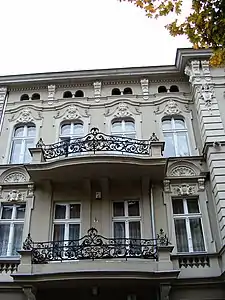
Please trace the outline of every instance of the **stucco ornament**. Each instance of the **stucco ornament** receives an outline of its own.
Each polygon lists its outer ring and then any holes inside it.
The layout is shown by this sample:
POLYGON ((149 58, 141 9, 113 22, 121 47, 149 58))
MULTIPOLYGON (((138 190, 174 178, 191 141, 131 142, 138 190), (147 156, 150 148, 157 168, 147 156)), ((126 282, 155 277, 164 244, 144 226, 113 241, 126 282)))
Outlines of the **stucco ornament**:
POLYGON ((148 100, 149 98, 149 80, 144 78, 145 79, 141 79, 141 82, 140 80, 142 90, 143 98, 144 100, 148 100))
POLYGON ((50 106, 53 102, 52 101, 54 100, 55 96, 56 86, 54 85, 48 85, 48 103, 50 106))
POLYGON ((124 103, 120 103, 122 104, 118 104, 120 105, 118 106, 114 115, 114 117, 121 118, 127 117, 131 117, 132 115, 131 111, 129 109, 128 105, 124 103))
POLYGON ((4 178, 3 182, 8 183, 13 183, 26 182, 26 177, 23 173, 19 172, 14 172, 9 174, 4 178))
POLYGON ((178 105, 175 101, 171 99, 169 102, 167 102, 164 113, 166 115, 176 115, 180 113, 181 111, 178 105))
POLYGON ((7 201, 10 202, 17 201, 21 201, 23 200, 23 196, 22 193, 17 190, 13 190, 9 192, 6 198, 7 201))
POLYGON ((174 189, 174 192, 178 195, 182 196, 185 195, 190 195, 195 194, 195 186, 194 186, 187 184, 182 184, 178 186, 177 185, 174 189))
POLYGON ((31 113, 31 110, 27 108, 25 109, 23 109, 20 113, 16 121, 18 123, 28 123, 34 121, 34 119, 31 113))
POLYGON ((199 89, 197 89, 199 93, 200 97, 204 102, 206 107, 211 108, 212 103, 214 96, 214 88, 213 86, 206 83, 204 84, 200 87, 197 88, 199 89))
POLYGON ((94 89, 94 93, 95 101, 98 102, 100 101, 101 92, 101 88, 102 84, 100 81, 97 81, 93 83, 94 89))
POLYGON ((7 90, 7 88, 5 87, 0 87, 0 101, 4 101, 5 99, 6 94, 7 90))
POLYGON ((79 112, 79 109, 74 105, 72 105, 68 107, 66 111, 66 113, 63 119, 66 120, 75 120, 81 118, 81 116, 79 112))
POLYGON ((196 175, 193 169, 189 167, 185 166, 180 166, 173 168, 170 173, 169 175, 172 176, 176 177, 185 176, 194 176, 196 175))
POLYGON ((163 181, 164 185, 164 192, 168 192, 166 193, 170 192, 170 180, 165 180, 163 181))

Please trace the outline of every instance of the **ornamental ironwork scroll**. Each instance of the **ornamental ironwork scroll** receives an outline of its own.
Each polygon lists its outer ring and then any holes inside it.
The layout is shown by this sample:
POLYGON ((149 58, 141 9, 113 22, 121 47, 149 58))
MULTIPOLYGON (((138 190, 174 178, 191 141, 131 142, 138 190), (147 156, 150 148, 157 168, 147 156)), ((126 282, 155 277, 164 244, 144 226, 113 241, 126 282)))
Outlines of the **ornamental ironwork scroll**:
POLYGON ((133 258, 152 259, 157 260, 158 247, 168 245, 168 239, 164 236, 163 240, 159 238, 153 239, 120 238, 106 238, 98 234, 98 231, 94 228, 90 228, 85 236, 79 239, 75 240, 52 241, 46 242, 40 242, 36 243, 31 240, 30 234, 23 244, 23 249, 32 251, 32 264, 42 264, 54 261, 77 260, 82 260, 89 259, 93 260, 102 259, 125 258, 123 259, 133 258), (163 245, 160 244, 163 241, 163 245))
POLYGON ((102 151, 103 152, 114 152, 135 154, 146 155, 150 155, 150 146, 151 142, 158 141, 158 139, 154 133, 152 135, 149 140, 140 140, 122 136, 109 135, 99 132, 99 128, 92 128, 89 134, 83 137, 75 138, 71 138, 65 139, 57 143, 46 145, 44 144, 42 139, 37 143, 36 148, 42 148, 44 157, 46 159, 51 159, 63 156, 67 157, 71 154, 82 153, 87 152, 94 153, 102 151))

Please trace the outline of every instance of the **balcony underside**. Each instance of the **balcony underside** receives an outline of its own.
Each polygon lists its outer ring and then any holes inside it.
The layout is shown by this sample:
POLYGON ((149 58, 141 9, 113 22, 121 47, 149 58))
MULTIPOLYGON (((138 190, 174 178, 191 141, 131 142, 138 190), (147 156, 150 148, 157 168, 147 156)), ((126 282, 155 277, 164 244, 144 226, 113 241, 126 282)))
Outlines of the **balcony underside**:
POLYGON ((164 178, 166 162, 165 158, 138 157, 127 155, 128 156, 122 155, 80 155, 82 156, 77 156, 54 160, 55 161, 46 162, 38 164, 30 164, 25 166, 30 176, 32 181, 36 182, 46 180, 50 180, 54 182, 65 182, 79 180, 85 178, 94 178, 92 179, 107 177, 112 179, 125 178, 137 178, 147 176, 151 179, 160 181, 164 178))

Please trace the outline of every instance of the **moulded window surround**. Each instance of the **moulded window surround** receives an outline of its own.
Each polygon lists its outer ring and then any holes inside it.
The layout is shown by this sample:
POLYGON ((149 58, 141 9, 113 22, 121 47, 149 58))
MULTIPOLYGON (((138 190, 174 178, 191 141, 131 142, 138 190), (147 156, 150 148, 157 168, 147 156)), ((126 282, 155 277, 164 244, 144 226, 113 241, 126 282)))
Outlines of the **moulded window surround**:
POLYGON ((70 91, 65 91, 63 94, 63 98, 72 98, 72 92, 70 91))
POLYGON ((21 94, 20 101, 25 101, 30 99, 28 94, 23 94, 22 96, 21 94))
POLYGON ((112 89, 112 90, 111 94, 114 95, 121 95, 121 92, 119 88, 116 88, 112 89))
POLYGON ((33 100, 40 100, 40 94, 38 93, 34 93, 31 98, 33 100))
POLYGON ((133 92, 131 88, 129 87, 125 88, 124 89, 123 93, 124 95, 127 94, 133 94, 133 92))
POLYGON ((170 88, 170 92, 179 92, 179 89, 177 85, 172 85, 170 88))
POLYGON ((189 146, 188 133, 186 125, 184 119, 181 117, 167 117, 162 119, 162 127, 165 143, 164 157, 174 157, 189 156, 190 154, 189 146))
POLYGON ((140 201, 138 200, 126 200, 122 201, 114 201, 113 204, 113 211, 112 215, 113 225, 113 237, 117 239, 133 238, 134 239, 141 239, 141 222, 140 201))
POLYGON ((26 204, 12 204, 2 203, 0 210, 0 257, 9 256, 17 256, 19 255, 17 251, 21 249, 22 240, 25 214, 26 204))
POLYGON ((167 93, 167 88, 164 86, 159 86, 158 89, 158 93, 167 93))
POLYGON ((81 224, 81 204, 76 202, 72 202, 70 203, 55 203, 54 209, 53 228, 53 240, 56 241, 77 240, 80 238, 81 224))
POLYGON ((75 97, 84 97, 84 92, 81 90, 77 90, 75 93, 75 97))
POLYGON ((127 137, 131 138, 135 138, 136 136, 136 134, 135 123, 133 119, 113 119, 111 125, 111 134, 114 135, 127 137))
POLYGON ((12 140, 12 144, 10 154, 10 159, 9 163, 14 164, 18 164, 27 163, 31 162, 31 156, 28 149, 34 147, 35 143, 36 135, 36 128, 34 124, 26 124, 28 125, 15 126, 12 140))
POLYGON ((198 198, 172 198, 173 215, 174 223, 176 239, 177 247, 177 252, 181 253, 192 252, 206 252, 205 246, 205 242, 202 223, 202 216, 199 205, 198 198))

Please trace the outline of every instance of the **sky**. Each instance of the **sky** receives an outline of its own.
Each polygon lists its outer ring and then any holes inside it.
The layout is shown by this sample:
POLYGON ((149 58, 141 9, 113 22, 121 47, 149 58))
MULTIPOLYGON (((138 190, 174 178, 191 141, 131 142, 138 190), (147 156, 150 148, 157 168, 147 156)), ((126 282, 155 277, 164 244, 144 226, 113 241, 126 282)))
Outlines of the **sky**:
POLYGON ((168 24, 168 19, 156 20, 151 20, 146 17, 144 11, 127 2, 121 2, 115 0, 20 0, 0 0, 0 9, 1 13, 0 20, 1 35, 0 56, 0 75, 17 74, 94 69, 160 65, 173 65, 175 61, 176 48, 191 47, 185 37, 171 37, 163 25, 168 24))

